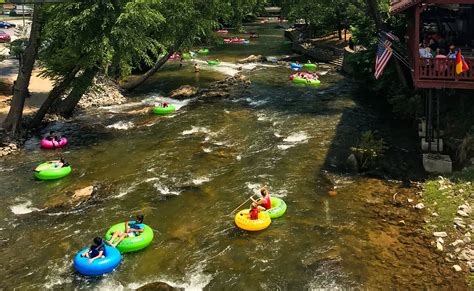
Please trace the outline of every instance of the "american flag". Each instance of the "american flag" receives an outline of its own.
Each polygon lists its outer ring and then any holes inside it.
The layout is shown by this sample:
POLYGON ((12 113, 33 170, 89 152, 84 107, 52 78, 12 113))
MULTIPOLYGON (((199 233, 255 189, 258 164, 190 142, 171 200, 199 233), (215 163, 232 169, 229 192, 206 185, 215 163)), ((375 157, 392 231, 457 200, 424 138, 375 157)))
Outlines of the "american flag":
POLYGON ((379 42, 378 47, 376 54, 375 65, 375 74, 374 72, 375 79, 378 79, 381 75, 392 55, 392 41, 390 40, 396 40, 397 38, 391 34, 389 33, 384 33, 386 32, 380 34, 379 42))

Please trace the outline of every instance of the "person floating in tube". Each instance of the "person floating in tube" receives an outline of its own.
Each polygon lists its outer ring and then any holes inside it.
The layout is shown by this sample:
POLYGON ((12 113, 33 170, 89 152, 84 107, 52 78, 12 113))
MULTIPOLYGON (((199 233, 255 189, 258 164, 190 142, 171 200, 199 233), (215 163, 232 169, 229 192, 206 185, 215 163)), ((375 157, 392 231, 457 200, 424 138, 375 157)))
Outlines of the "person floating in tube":
POLYGON ((85 252, 81 254, 81 257, 84 257, 89 258, 88 263, 92 263, 95 260, 101 258, 105 258, 105 246, 104 246, 102 238, 98 237, 97 237, 93 239, 94 244, 90 246, 90 248, 85 252))
POLYGON ((61 140, 61 136, 56 134, 55 131, 50 131, 49 135, 45 137, 45 139, 52 142, 53 141, 60 142, 61 140))
POLYGON ((244 214, 245 213, 240 213, 241 216, 247 216, 251 219, 249 220, 258 220, 258 214, 260 211, 256 204, 254 203, 252 203, 251 206, 251 208, 248 213, 244 214))
POLYGON ((262 197, 263 198, 255 200, 252 196, 251 199, 253 201, 252 205, 254 205, 260 210, 264 211, 270 209, 271 209, 271 204, 270 195, 265 187, 262 187, 260 191, 262 197))
POLYGON ((145 225, 143 224, 144 216, 142 215, 138 215, 137 214, 135 222, 134 220, 126 221, 125 224, 125 232, 119 231, 114 232, 111 237, 110 240, 106 241, 106 243, 113 247, 115 247, 125 238, 130 237, 139 236, 144 230, 145 225), (117 239, 115 243, 113 242, 117 239))
POLYGON ((48 161, 44 166, 38 167, 34 169, 35 172, 39 172, 45 170, 58 168, 67 167, 71 165, 62 157, 58 160, 48 161))

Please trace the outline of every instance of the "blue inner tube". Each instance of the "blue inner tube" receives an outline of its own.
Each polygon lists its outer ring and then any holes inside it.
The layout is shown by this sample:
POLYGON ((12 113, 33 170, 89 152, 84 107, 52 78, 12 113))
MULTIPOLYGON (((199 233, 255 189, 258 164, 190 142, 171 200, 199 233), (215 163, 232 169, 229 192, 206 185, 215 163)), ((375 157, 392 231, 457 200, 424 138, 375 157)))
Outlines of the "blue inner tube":
POLYGON ((291 68, 296 69, 300 69, 304 66, 301 64, 292 63, 290 64, 291 68))
POLYGON ((88 262, 89 258, 81 257, 81 254, 88 251, 88 248, 82 250, 77 253, 74 259, 74 267, 80 274, 88 276, 98 276, 107 273, 112 272, 119 264, 122 258, 120 253, 118 249, 105 245, 105 258, 100 258, 95 260, 91 263, 88 262))

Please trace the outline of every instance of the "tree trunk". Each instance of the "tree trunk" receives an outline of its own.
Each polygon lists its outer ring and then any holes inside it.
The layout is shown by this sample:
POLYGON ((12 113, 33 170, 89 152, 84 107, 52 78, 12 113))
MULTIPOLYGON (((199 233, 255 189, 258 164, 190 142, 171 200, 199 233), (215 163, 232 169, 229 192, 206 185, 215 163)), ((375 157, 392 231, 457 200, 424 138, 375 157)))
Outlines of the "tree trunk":
POLYGON ((129 90, 133 90, 144 82, 151 76, 157 72, 167 61, 174 53, 175 49, 171 50, 170 51, 170 52, 156 62, 154 66, 145 73, 135 80, 130 81, 123 85, 122 86, 123 89, 129 90))
POLYGON ((29 127, 34 128, 38 127, 41 123, 43 119, 46 114, 50 109, 52 105, 64 92, 70 86, 74 79, 80 68, 79 66, 76 66, 62 81, 51 90, 47 98, 43 103, 39 110, 36 112, 35 116, 31 122, 30 121, 29 127))
POLYGON ((96 67, 92 67, 85 70, 83 74, 78 78, 76 80, 74 86, 69 94, 65 99, 61 101, 56 111, 64 117, 68 117, 72 116, 74 110, 83 95, 90 87, 92 83, 94 78, 97 74, 100 69, 96 67))
POLYGON ((42 4, 35 4, 31 30, 29 40, 25 50, 20 57, 19 71, 14 88, 14 92, 9 112, 3 123, 3 128, 12 136, 16 135, 22 127, 22 121, 23 111, 25 100, 28 94, 28 89, 31 76, 40 43, 40 35, 42 27, 42 4))
MULTIPOLYGON (((377 30, 379 31, 384 30, 386 30, 386 26, 382 19, 378 5, 378 4, 377 0, 366 0, 367 5, 369 12, 372 16, 375 22, 377 30)), ((408 83, 399 61, 395 56, 394 58, 394 62, 397 73, 399 80, 404 88, 408 88, 408 83)))

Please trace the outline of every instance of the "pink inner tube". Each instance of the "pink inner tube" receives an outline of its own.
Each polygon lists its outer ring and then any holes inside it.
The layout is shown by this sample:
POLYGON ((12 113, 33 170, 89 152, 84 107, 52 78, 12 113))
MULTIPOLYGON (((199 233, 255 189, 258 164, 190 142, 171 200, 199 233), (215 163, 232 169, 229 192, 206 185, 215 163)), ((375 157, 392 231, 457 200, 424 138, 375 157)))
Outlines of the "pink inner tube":
POLYGON ((42 139, 40 143, 40 145, 42 148, 49 149, 61 148, 67 145, 68 143, 68 142, 67 138, 64 137, 63 136, 59 142, 55 141, 57 140, 51 141, 50 141, 45 138, 42 139))

